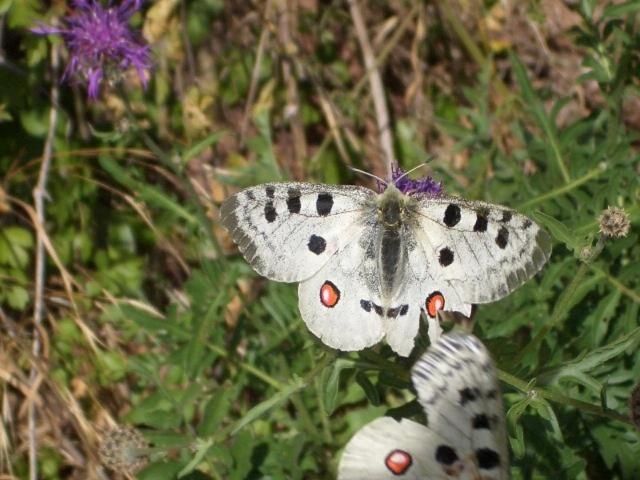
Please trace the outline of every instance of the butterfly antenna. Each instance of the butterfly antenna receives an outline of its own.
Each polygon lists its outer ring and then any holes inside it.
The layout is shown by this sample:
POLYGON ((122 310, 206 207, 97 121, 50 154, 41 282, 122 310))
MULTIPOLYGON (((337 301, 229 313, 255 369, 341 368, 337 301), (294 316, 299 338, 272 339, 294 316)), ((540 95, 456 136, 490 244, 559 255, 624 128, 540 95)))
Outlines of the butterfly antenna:
POLYGON ((394 180, 394 184, 395 183, 407 176, 413 172, 427 165, 430 160, 427 161, 422 163, 413 168, 406 172, 405 172, 399 177, 394 180))
POLYGON ((375 179, 386 186, 388 185, 388 182, 373 174, 357 168, 353 167, 349 167, 352 171, 371 177, 375 179))

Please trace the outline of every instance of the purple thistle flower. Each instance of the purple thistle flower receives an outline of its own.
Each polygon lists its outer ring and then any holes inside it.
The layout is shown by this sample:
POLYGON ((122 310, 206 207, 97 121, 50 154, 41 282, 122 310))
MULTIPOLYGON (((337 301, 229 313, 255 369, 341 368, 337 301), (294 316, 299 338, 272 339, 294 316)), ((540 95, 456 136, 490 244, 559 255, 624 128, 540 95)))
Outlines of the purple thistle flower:
POLYGON ((114 82, 120 79, 125 71, 133 67, 145 89, 148 82, 148 72, 151 67, 150 48, 138 34, 130 29, 129 20, 133 14, 139 10, 144 0, 123 0, 119 6, 113 6, 110 0, 106 7, 101 4, 99 0, 71 0, 75 11, 64 18, 64 28, 41 25, 30 30, 34 33, 44 35, 61 35, 69 51, 70 58, 62 79, 84 79, 87 83, 87 90, 89 99, 97 99, 103 80, 114 82))
POLYGON ((442 183, 434 180, 429 176, 418 180, 414 180, 408 177, 402 169, 397 165, 392 166, 392 173, 391 182, 403 193, 409 195, 416 196, 437 197, 443 193, 442 183))

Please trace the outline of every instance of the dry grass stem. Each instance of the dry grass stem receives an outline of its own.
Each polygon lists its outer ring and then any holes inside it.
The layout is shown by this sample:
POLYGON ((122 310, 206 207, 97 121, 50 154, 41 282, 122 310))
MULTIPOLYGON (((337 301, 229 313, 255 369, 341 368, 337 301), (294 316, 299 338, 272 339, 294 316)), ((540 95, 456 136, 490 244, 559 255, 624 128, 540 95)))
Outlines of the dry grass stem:
MULTIPOLYGON (((35 361, 39 358, 41 347, 40 331, 44 310, 44 296, 46 252, 44 242, 45 232, 45 200, 48 195, 46 190, 51 161, 56 128, 58 120, 59 89, 57 81, 53 81, 51 88, 51 104, 48 130, 43 152, 41 166, 37 184, 33 192, 37 223, 43 228, 37 229, 36 242, 36 255, 33 324, 34 322, 32 353, 35 361)), ((37 426, 37 415, 34 402, 28 398, 29 475, 31 480, 37 480, 38 474, 36 426, 37 426)), ((53 78, 58 78, 59 72, 59 46, 53 45, 51 51, 51 69, 53 78)), ((30 382, 33 387, 40 382, 40 375, 34 364, 31 369, 30 382)))
POLYGON ((392 165, 396 164, 393 148, 393 141, 391 133, 389 115, 386 103, 385 95, 381 77, 378 69, 369 38, 364 20, 358 4, 357 0, 349 0, 349 5, 357 37, 361 48, 366 69, 370 84, 371 92, 375 110, 380 144, 387 169, 387 178, 391 178, 391 173, 392 165))

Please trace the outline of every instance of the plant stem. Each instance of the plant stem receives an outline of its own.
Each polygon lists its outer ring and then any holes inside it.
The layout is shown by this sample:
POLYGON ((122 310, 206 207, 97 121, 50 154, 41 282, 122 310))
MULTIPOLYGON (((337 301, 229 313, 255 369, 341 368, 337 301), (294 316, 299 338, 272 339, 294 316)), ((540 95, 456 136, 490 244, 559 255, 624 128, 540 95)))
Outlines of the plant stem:
MULTIPOLYGON (((248 363, 240 361, 235 361, 236 365, 262 381, 278 390, 284 389, 285 385, 267 373, 248 363)), ((208 345, 208 348, 225 359, 229 359, 229 353, 224 349, 216 345, 208 345)))
POLYGON ((599 176, 606 171, 607 167, 606 163, 601 163, 599 166, 591 170, 581 177, 568 183, 563 186, 531 199, 523 204, 519 205, 518 209, 526 209, 552 198, 562 195, 599 176))
POLYGON ((500 380, 515 388, 525 394, 530 395, 535 394, 553 402, 571 406, 579 410, 595 415, 622 422, 626 424, 631 424, 628 417, 612 411, 607 411, 596 405, 572 398, 562 394, 536 387, 531 387, 529 383, 522 380, 502 370, 498 370, 498 376, 500 380))
POLYGON ((37 449, 37 422, 35 406, 36 391, 41 380, 39 371, 35 364, 39 358, 41 350, 40 331, 44 314, 44 295, 46 255, 44 235, 46 235, 45 226, 45 199, 48 195, 46 190, 52 155, 58 118, 59 91, 58 86, 59 54, 59 48, 53 44, 51 51, 51 72, 53 79, 51 89, 51 104, 48 130, 44 146, 41 165, 37 184, 33 191, 34 205, 36 213, 37 221, 43 228, 36 228, 36 252, 33 324, 32 363, 29 379, 30 386, 33 390, 28 402, 28 434, 29 456, 29 479, 37 480, 38 476, 37 449))
POLYGON ((591 270, 603 276, 617 289, 623 294, 627 296, 635 302, 640 304, 640 293, 634 291, 626 286, 614 277, 610 275, 605 271, 594 265, 590 265, 591 270))

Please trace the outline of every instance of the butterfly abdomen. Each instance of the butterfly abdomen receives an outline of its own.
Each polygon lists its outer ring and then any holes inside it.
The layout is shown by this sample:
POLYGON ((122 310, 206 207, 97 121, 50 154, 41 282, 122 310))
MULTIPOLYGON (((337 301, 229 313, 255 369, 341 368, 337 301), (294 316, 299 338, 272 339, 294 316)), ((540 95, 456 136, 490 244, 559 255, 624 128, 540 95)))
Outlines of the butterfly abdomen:
POLYGON ((402 268, 405 258, 402 240, 399 229, 385 229, 380 230, 379 254, 378 256, 380 281, 383 298, 387 301, 391 299, 396 290, 397 285, 402 277, 402 268))
POLYGON ((376 230, 377 240, 376 238, 379 281, 382 295, 385 303, 389 302, 396 292, 404 276, 404 266, 406 262, 406 239, 404 233, 407 211, 407 202, 409 198, 390 185, 378 199, 378 225, 376 230))

